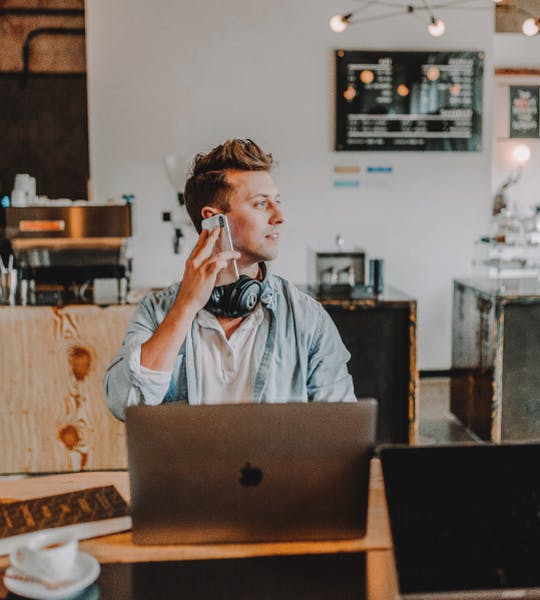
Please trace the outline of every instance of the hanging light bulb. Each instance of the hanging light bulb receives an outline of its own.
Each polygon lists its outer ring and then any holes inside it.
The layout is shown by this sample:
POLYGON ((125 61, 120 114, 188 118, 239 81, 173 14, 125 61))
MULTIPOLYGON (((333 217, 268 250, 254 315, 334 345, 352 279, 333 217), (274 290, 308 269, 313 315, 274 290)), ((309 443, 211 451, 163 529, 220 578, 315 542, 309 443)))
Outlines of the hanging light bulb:
POLYGON ((353 14, 349 13, 345 15, 334 15, 329 21, 329 25, 332 31, 339 33, 344 31, 348 27, 348 23, 349 19, 353 14))
POLYGON ((428 30, 431 35, 435 37, 441 37, 445 32, 445 25, 442 19, 431 17, 430 23, 428 26, 428 30))
POLYGON ((515 161, 520 165, 526 164, 529 160, 531 156, 531 151, 528 145, 523 144, 519 144, 512 150, 512 155, 515 161))
POLYGON ((523 22, 522 26, 522 30, 525 35, 529 36, 533 36, 537 34, 539 30, 539 19, 532 18, 528 18, 523 22))

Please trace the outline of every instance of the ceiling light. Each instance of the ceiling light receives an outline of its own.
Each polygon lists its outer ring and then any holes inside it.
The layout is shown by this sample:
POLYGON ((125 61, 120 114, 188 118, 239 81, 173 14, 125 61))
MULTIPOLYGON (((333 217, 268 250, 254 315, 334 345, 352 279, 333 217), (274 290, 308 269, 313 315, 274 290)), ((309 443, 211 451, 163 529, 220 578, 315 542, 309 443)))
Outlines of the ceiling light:
MULTIPOLYGON (((436 2, 432 0, 404 0, 402 4, 399 0, 360 0, 360 7, 346 14, 333 16, 329 22, 330 28, 335 32, 342 32, 350 25, 363 24, 373 21, 377 21, 407 15, 414 15, 418 18, 421 13, 427 14, 429 19, 428 30, 433 37, 441 37, 445 32, 446 27, 443 20, 434 16, 432 8, 437 12, 448 9, 487 9, 491 9, 493 4, 505 3, 505 7, 513 7, 512 0, 495 0, 486 4, 486 0, 440 0, 436 2), (433 2, 433 6, 429 5, 433 2)), ((540 18, 533 18, 525 20, 522 31, 528 35, 534 35, 539 31, 540 23, 540 18)))
POLYGON ((353 15, 351 13, 344 15, 334 15, 329 21, 329 23, 331 30, 337 33, 343 32, 347 28, 349 23, 348 24, 349 18, 353 15))
POLYGON ((431 35, 435 37, 441 37, 445 32, 445 25, 442 19, 431 17, 431 20, 428 26, 428 30, 431 35))
POLYGON ((527 145, 523 144, 519 144, 513 149, 512 154, 513 158, 519 165, 523 165, 527 163, 531 156, 531 150, 527 145))
POLYGON ((522 26, 522 30, 525 35, 529 36, 533 36, 537 34, 539 30, 539 24, 540 20, 533 18, 528 18, 523 22, 522 26))

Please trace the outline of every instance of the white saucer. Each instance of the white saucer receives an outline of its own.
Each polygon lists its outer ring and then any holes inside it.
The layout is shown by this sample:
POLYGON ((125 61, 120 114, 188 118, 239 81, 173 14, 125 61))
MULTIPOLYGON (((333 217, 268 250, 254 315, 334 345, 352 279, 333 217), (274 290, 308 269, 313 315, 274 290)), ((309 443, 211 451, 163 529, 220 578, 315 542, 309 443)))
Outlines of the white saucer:
POLYGON ((96 580, 100 572, 100 566, 98 561, 93 556, 79 551, 75 563, 74 571, 70 578, 76 580, 72 584, 56 589, 50 589, 41 584, 36 582, 24 581, 10 577, 16 571, 13 567, 9 567, 6 572, 4 578, 4 585, 10 591, 21 596, 32 599, 41 600, 62 600, 73 596, 77 594, 96 580))

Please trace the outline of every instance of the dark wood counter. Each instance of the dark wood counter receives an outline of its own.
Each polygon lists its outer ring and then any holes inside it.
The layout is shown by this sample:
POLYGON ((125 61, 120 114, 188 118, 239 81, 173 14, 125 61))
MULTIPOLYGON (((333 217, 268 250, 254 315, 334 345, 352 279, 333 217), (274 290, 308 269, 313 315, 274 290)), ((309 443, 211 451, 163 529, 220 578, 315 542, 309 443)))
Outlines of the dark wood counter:
POLYGON ((374 397, 379 403, 377 441, 392 443, 416 443, 418 431, 418 376, 416 358, 416 300, 390 286, 385 286, 384 294, 355 299, 340 299, 318 298, 333 319, 352 357, 348 365, 357 397, 374 397))

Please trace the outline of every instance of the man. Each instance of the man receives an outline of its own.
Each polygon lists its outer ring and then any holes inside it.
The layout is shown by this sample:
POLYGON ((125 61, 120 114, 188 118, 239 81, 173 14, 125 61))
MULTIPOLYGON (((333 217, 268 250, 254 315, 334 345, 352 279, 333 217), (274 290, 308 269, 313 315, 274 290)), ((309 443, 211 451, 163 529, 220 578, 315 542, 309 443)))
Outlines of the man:
POLYGON ((165 402, 182 401, 191 404, 306 401, 355 401, 352 380, 345 366, 350 357, 332 321, 321 305, 282 278, 267 272, 266 263, 277 257, 281 225, 284 221, 278 192, 270 174, 274 159, 250 140, 228 140, 206 154, 199 154, 195 159, 184 191, 186 207, 200 236, 186 264, 183 281, 143 299, 130 322, 122 347, 114 359, 105 376, 105 390, 109 407, 116 417, 123 419, 126 406, 140 404, 155 405, 165 402), (236 260, 239 273, 260 281, 261 295, 253 310, 245 316, 230 316, 208 303, 215 288, 223 283, 232 260, 236 260), (201 229, 201 220, 223 213, 227 216, 235 251, 214 252, 221 228, 201 229))

